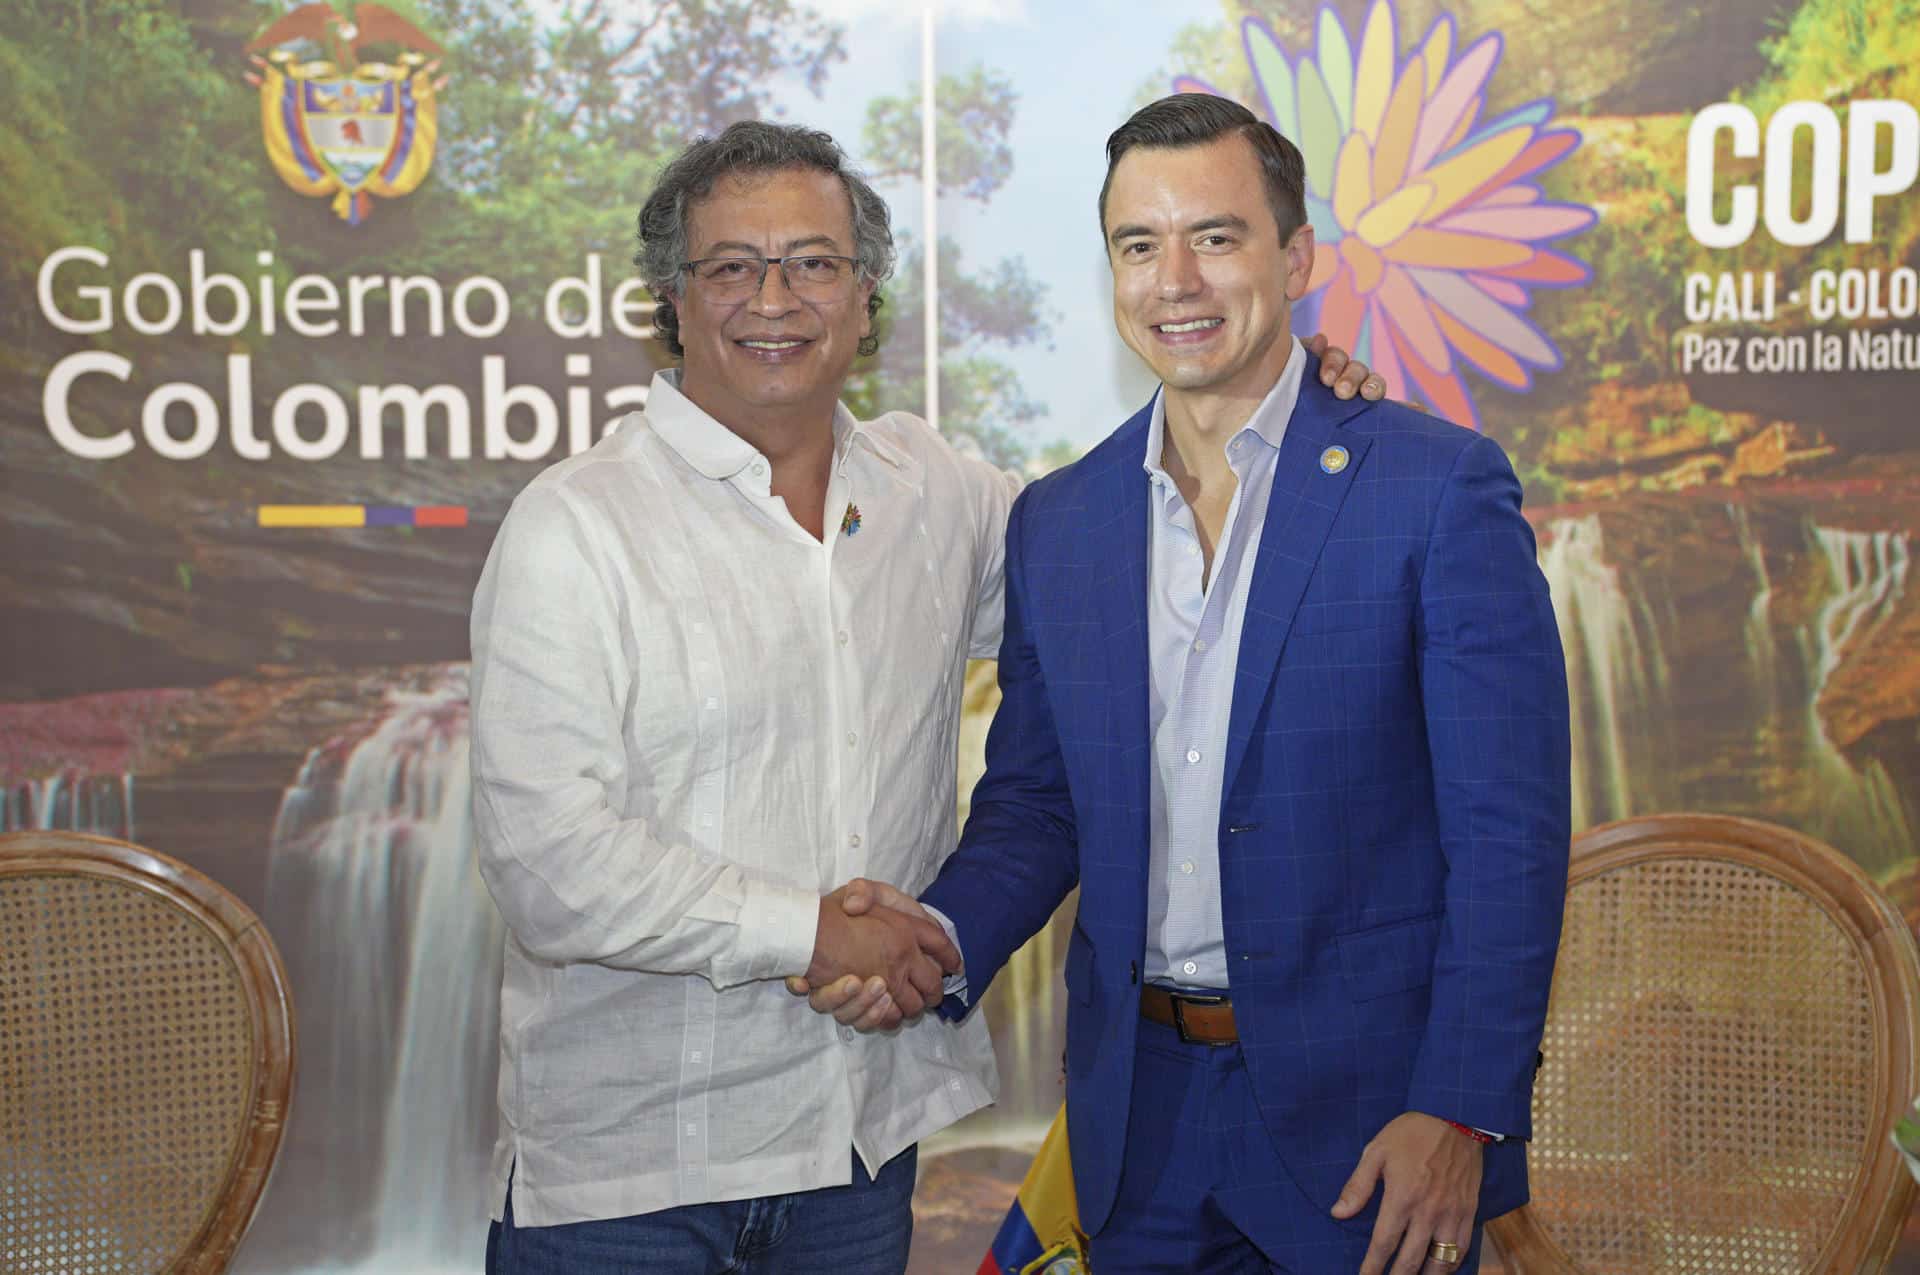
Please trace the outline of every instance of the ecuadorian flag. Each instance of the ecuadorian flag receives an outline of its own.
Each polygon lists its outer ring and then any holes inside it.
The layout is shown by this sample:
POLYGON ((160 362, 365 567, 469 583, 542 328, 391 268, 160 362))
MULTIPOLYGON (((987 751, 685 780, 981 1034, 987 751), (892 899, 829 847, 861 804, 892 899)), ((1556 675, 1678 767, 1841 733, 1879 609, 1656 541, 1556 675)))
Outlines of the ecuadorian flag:
POLYGON ((975 1275, 1087 1275, 1086 1238, 1079 1225, 1063 1107, 1057 1114, 995 1238, 975 1275))

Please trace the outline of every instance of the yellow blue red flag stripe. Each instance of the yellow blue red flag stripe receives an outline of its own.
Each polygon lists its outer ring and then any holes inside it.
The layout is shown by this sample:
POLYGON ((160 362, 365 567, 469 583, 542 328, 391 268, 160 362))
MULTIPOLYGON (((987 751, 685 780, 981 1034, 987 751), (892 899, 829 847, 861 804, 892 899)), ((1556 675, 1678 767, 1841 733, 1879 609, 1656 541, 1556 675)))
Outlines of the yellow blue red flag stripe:
POLYGON ((1086 1239, 1079 1224, 1063 1107, 1056 1115, 1013 1202, 976 1275, 1083 1275, 1087 1272, 1086 1239))
POLYGON ((436 506, 344 505, 261 505, 257 511, 257 525, 264 528, 452 527, 464 527, 469 523, 466 507, 436 506))

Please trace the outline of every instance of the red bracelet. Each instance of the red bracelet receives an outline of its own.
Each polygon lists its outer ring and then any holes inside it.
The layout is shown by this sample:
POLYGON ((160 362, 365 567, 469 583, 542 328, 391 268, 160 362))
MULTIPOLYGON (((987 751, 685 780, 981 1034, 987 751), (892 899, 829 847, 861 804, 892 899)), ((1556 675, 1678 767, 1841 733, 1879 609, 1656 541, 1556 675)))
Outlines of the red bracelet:
POLYGON ((1442 1121, 1461 1134, 1481 1144, 1491 1144, 1496 1140, 1490 1135, 1481 1131, 1454 1121, 1444 1119, 1442 1121))

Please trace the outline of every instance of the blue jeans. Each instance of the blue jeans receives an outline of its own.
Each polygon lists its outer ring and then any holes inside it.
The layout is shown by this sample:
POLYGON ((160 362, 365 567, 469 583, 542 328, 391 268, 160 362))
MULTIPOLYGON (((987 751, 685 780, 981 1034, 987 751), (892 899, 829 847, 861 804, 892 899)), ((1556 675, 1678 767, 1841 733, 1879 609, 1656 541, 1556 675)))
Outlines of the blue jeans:
POLYGON ((823 1275, 902 1275, 909 1259, 917 1152, 910 1147, 870 1178, 855 1154, 850 1185, 774 1196, 681 1206, 622 1218, 534 1228, 514 1227, 510 1192, 503 1219, 489 1228, 486 1275, 823 1275))
MULTIPOLYGON (((1316 1275, 1358 1272, 1370 1240, 1369 1230, 1339 1223, 1301 1191, 1281 1160, 1262 1119, 1239 1047, 1184 1043, 1172 1028, 1142 1021, 1136 1051, 1134 1088, 1119 1192, 1111 1219, 1090 1241, 1090 1268, 1099 1275, 1316 1275)), ((1472 1246, 1454 1275, 1474 1275, 1479 1266, 1480 1228, 1475 1228, 1472 1246)))

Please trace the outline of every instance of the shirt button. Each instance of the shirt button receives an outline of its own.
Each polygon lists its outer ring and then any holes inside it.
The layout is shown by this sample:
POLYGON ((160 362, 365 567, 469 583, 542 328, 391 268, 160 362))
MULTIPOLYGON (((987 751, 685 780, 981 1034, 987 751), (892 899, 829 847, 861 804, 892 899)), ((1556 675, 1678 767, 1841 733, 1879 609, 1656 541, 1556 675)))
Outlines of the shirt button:
POLYGON ((1201 759, 1201 753, 1196 749, 1191 749, 1186 753, 1186 758, 1189 764, 1197 764, 1201 759))
POLYGON ((857 833, 849 835, 848 842, 849 846, 858 849, 862 844, 862 837, 857 833))
POLYGON ((755 476, 763 476, 766 472, 766 467, 763 462, 755 461, 752 466, 752 471, 755 476))
POLYGON ((1186 551, 1188 556, 1197 556, 1200 551, 1198 544, 1188 544, 1186 551))
POLYGON ((1197 973, 1198 966, 1196 962, 1192 961, 1186 961, 1182 967, 1184 972, 1188 975, 1193 975, 1197 973))
POLYGON ((1209 648, 1209 643, 1204 639, 1200 639, 1195 641, 1193 648, 1196 652, 1204 654, 1209 648))
POLYGON ((850 640, 850 636, 849 632, 845 630, 840 630, 837 635, 837 640, 840 646, 846 646, 850 640))
POLYGON ((705 707, 710 710, 717 709, 719 703, 717 697, 706 697, 705 703, 705 707))
POLYGON ((1189 860, 1180 863, 1180 871, 1186 875, 1191 875, 1196 871, 1196 866, 1193 861, 1189 860))
POLYGON ((856 1034, 852 1027, 842 1026, 839 1030, 840 1039, 845 1043, 852 1043, 856 1034))
POLYGON ((847 745, 851 748, 857 746, 858 737, 856 732, 848 731, 846 738, 847 745))

